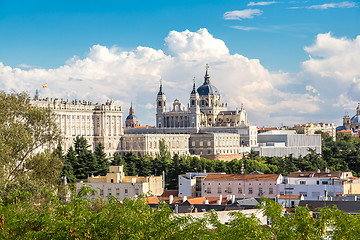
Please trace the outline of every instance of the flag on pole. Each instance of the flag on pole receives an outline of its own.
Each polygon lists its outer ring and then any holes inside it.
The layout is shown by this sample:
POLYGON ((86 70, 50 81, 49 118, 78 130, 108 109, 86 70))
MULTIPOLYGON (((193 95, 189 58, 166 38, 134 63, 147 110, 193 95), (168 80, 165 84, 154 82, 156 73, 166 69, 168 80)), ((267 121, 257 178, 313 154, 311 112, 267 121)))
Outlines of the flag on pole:
POLYGON ((42 85, 43 88, 47 88, 47 83, 46 83, 42 85))

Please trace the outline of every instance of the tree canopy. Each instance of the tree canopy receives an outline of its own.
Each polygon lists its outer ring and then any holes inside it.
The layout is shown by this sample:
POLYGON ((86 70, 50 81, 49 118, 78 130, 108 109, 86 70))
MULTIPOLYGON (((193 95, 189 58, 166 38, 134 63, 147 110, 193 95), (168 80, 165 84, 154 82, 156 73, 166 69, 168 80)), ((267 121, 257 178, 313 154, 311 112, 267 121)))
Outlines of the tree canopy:
POLYGON ((0 163, 2 167, 0 169, 0 200, 4 201, 15 194, 25 195, 29 193, 37 192, 40 188, 50 188, 55 187, 59 177, 62 165, 62 161, 48 150, 54 147, 61 139, 61 134, 55 121, 55 117, 49 109, 36 107, 31 104, 28 94, 24 92, 20 93, 6 93, 0 90, 0 163))

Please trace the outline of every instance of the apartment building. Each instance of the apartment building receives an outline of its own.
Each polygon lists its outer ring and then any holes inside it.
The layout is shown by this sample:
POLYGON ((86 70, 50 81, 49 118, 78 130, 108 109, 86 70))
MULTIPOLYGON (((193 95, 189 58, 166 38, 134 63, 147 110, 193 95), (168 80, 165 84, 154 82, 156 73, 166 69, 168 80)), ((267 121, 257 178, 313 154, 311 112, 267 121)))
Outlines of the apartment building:
POLYGON ((202 196, 206 197, 224 195, 235 195, 235 198, 258 198, 262 197, 273 198, 277 197, 278 187, 283 181, 283 176, 280 174, 262 174, 258 172, 252 174, 243 175, 237 174, 209 174, 202 180, 201 187, 202 196))
POLYGON ((346 195, 356 194, 360 194, 360 185, 359 178, 353 176, 351 172, 331 172, 327 170, 323 171, 317 170, 319 171, 304 171, 292 172, 289 176, 284 178, 284 182, 278 186, 279 194, 281 196, 286 195, 284 196, 300 195, 304 196, 304 200, 316 200, 327 199, 331 197, 346 195))

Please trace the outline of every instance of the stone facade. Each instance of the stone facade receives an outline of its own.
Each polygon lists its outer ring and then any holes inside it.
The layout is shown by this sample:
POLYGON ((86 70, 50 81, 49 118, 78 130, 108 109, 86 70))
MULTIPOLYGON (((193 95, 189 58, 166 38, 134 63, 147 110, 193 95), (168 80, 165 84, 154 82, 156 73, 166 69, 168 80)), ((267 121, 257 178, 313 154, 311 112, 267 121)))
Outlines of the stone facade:
POLYGON ((176 153, 180 155, 189 155, 189 144, 190 134, 125 134, 121 140, 121 149, 120 151, 121 155, 125 155, 128 152, 132 152, 136 154, 147 155, 154 157, 159 153, 159 141, 164 140, 167 147, 171 154, 176 153))
POLYGON ((43 99, 37 93, 31 103, 42 108, 48 108, 56 114, 56 121, 64 136, 63 147, 65 151, 71 146, 73 146, 74 140, 77 136, 81 136, 85 138, 92 147, 92 151, 100 143, 104 146, 104 150, 108 155, 112 155, 114 152, 119 151, 119 146, 120 140, 123 134, 122 116, 123 112, 121 106, 115 106, 113 100, 109 100, 104 104, 94 104, 90 102, 74 100, 70 102, 68 100, 47 98, 43 99))
POLYGON ((231 111, 227 110, 227 104, 223 103, 222 102, 221 96, 217 88, 211 84, 208 72, 208 68, 207 66, 204 79, 204 83, 196 89, 195 81, 190 95, 189 102, 187 109, 178 99, 175 99, 169 111, 167 111, 166 95, 164 94, 162 83, 160 85, 160 89, 157 96, 156 103, 157 108, 156 117, 156 128, 194 128, 199 129, 202 127, 212 127, 219 126, 228 127, 232 126, 248 125, 247 115, 245 109, 242 107, 238 110, 231 111))

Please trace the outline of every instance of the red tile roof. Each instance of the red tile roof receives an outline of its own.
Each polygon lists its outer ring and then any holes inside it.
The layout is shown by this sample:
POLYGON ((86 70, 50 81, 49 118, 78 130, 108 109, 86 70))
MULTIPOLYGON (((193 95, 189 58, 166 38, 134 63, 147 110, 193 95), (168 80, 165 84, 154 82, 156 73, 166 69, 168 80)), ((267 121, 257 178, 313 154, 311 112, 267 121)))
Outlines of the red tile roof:
POLYGON ((205 197, 199 197, 195 198, 187 199, 188 202, 193 205, 196 204, 204 204, 204 203, 206 199, 205 197))
POLYGON ((166 190, 162 193, 161 197, 170 197, 168 196, 172 195, 175 196, 173 197, 178 196, 179 191, 177 190, 166 190))
POLYGON ((148 197, 144 199, 146 203, 151 204, 159 204, 160 202, 158 198, 159 197, 153 196, 155 197, 148 197))
POLYGON ((301 195, 281 195, 277 198, 282 199, 294 199, 297 200, 295 199, 300 200, 301 199, 301 195))

